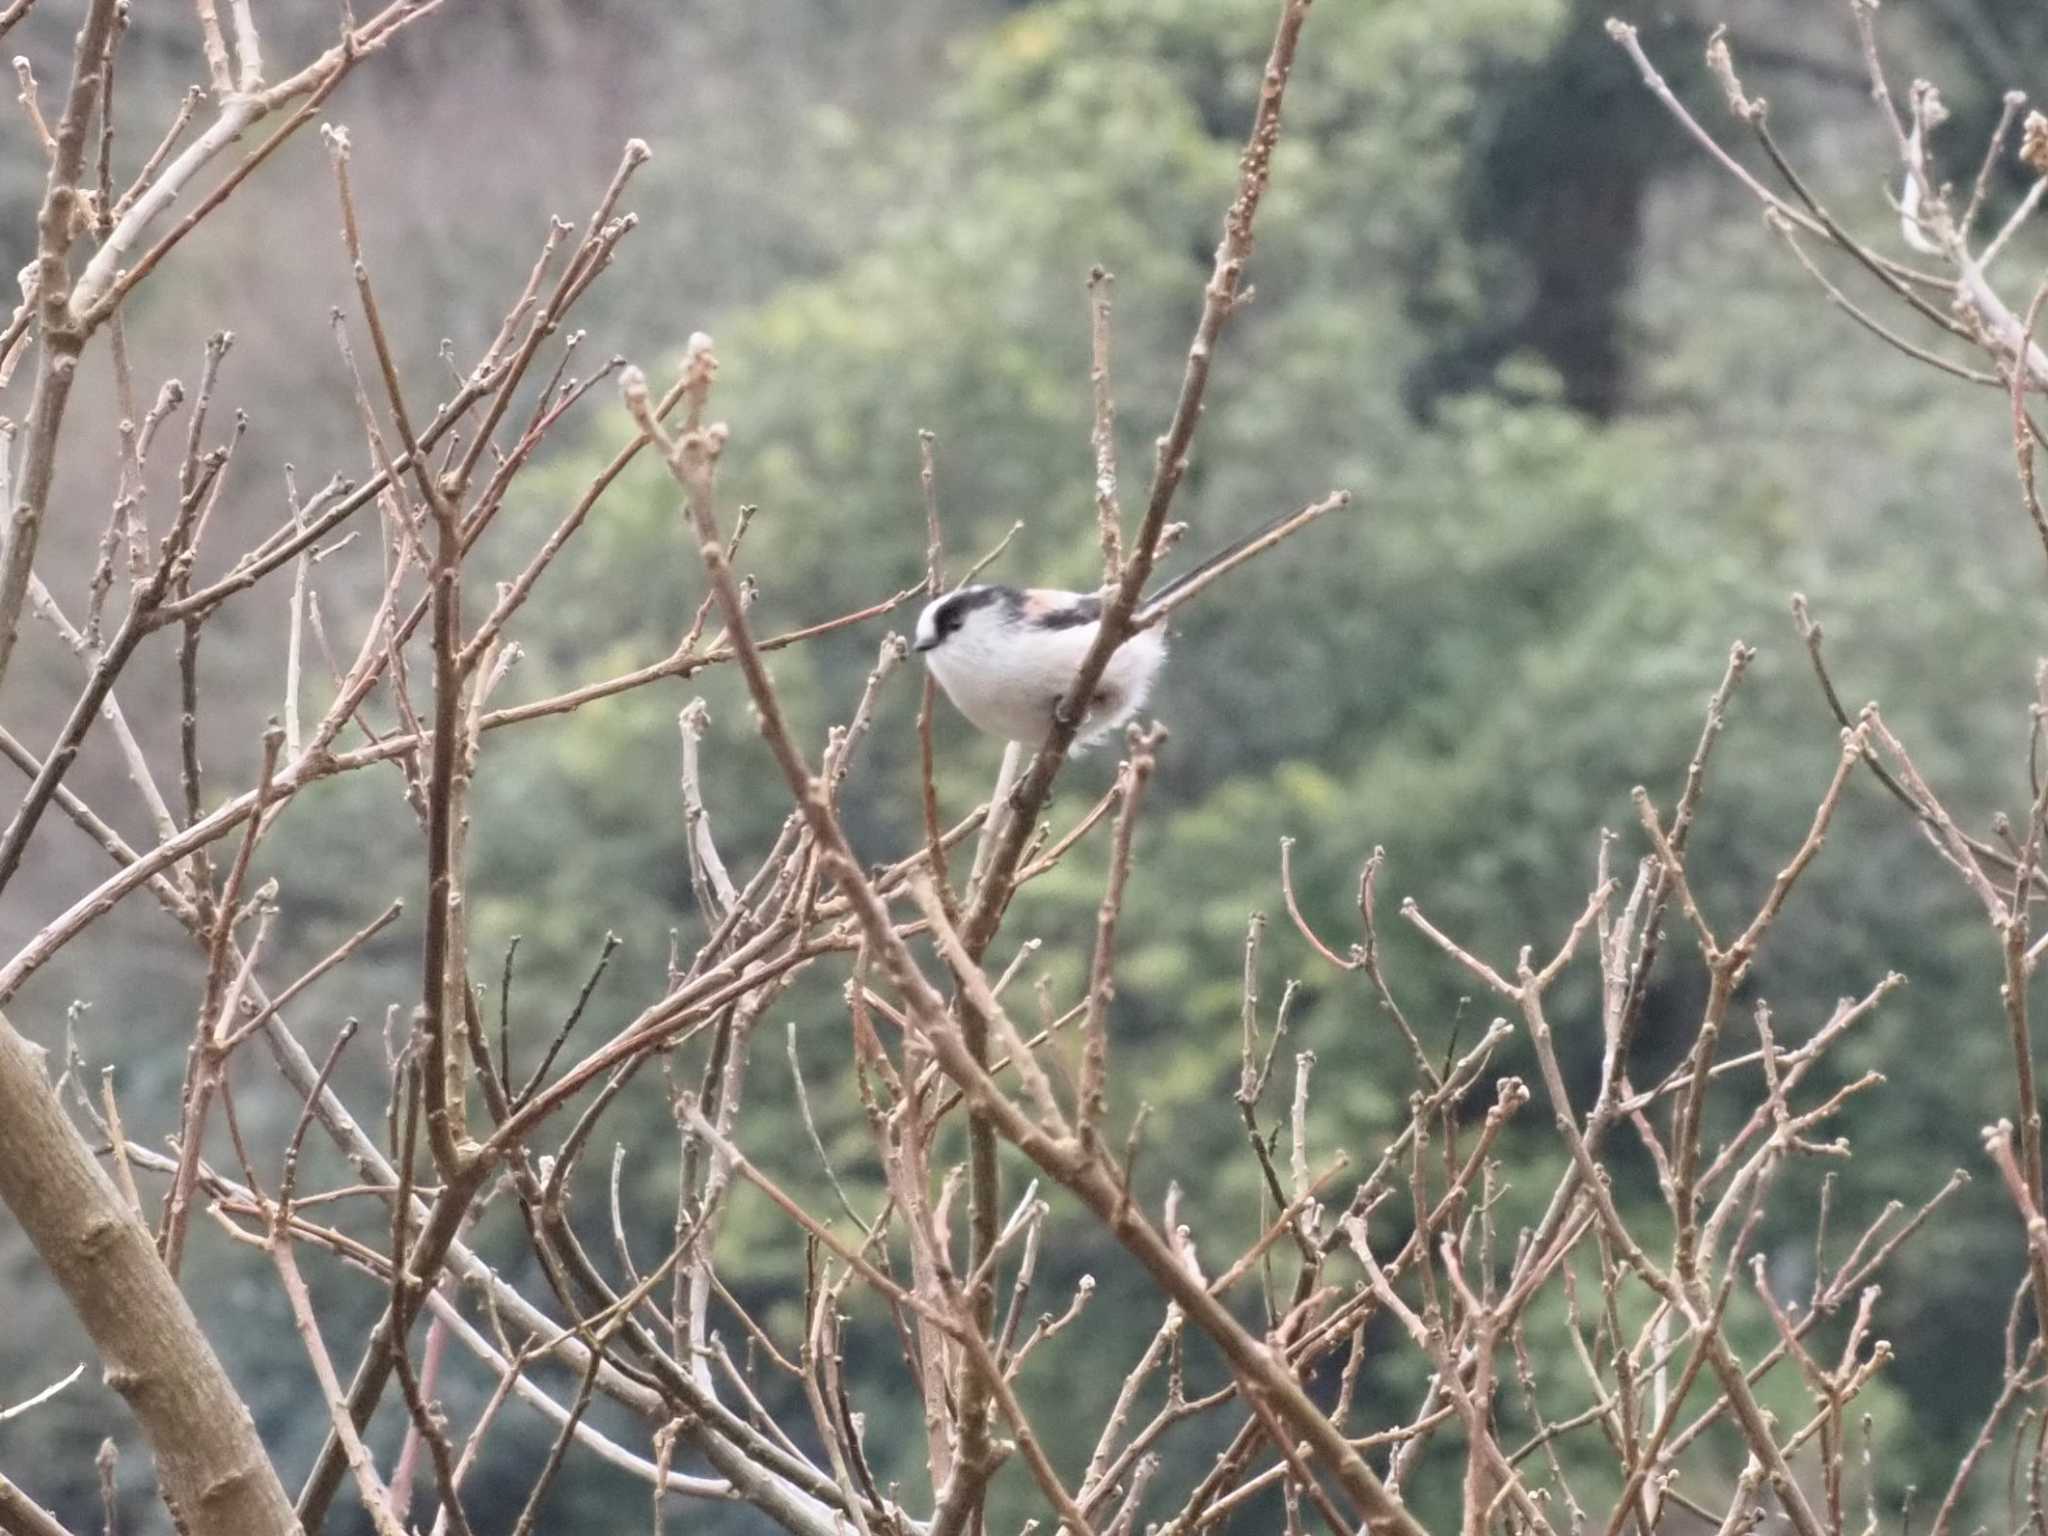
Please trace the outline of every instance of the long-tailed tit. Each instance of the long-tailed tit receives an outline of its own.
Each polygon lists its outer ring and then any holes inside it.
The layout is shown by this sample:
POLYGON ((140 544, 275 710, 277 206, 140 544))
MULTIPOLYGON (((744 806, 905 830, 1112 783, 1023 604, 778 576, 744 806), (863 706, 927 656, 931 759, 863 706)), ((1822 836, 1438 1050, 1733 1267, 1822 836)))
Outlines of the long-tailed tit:
MULTIPOLYGON (((1104 607, 1104 594, 977 583, 957 589, 927 604, 916 624, 914 649, 924 654, 932 675, 959 711, 982 732, 1033 746, 1045 737, 1059 704, 1096 639, 1104 607)), ((1303 525, 1349 499, 1339 495, 1274 520, 1178 576, 1142 602, 1132 616, 1136 631, 1113 653, 1097 685, 1078 745, 1085 746, 1113 732, 1143 707, 1167 654, 1164 620, 1173 609, 1229 569, 1276 544, 1303 525)))

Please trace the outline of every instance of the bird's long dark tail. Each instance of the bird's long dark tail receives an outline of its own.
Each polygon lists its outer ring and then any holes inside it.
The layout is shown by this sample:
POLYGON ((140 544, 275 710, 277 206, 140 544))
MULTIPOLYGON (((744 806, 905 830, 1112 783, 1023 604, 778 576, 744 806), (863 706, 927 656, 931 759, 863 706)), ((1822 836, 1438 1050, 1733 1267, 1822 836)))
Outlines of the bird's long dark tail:
POLYGON ((1349 493, 1339 492, 1327 498, 1271 520, 1177 576, 1143 601, 1134 618, 1139 628, 1152 626, 1228 571, 1261 554, 1325 514, 1348 505, 1349 493))

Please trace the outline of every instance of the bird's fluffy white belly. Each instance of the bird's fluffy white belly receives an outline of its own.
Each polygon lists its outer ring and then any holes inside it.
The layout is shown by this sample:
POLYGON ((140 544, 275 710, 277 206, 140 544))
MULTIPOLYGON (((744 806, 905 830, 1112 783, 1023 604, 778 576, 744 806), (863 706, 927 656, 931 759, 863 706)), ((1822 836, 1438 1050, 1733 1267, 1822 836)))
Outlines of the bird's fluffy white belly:
MULTIPOLYGON (((1025 639, 1013 634, 992 641, 962 634, 929 655, 931 671, 959 711, 984 732, 1035 746, 1049 730, 1055 708, 1095 640, 1099 626, 1092 624, 1039 633, 1025 639)), ((1121 724, 1142 707, 1165 650, 1164 635, 1155 626, 1131 638, 1112 655, 1098 688, 1099 703, 1090 711, 1084 729, 1087 740, 1095 739, 1121 724)))

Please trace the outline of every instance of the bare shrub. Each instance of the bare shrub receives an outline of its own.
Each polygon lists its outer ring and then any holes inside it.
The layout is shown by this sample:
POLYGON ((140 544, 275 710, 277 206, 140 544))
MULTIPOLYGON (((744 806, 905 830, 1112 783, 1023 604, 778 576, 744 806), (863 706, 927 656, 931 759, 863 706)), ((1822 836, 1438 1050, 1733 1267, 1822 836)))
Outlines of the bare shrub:
MULTIPOLYGON (((1236 1235, 1199 1231, 1144 1172, 1164 1132, 1111 1122, 1123 899, 1162 735, 1133 727, 1110 791, 1054 835, 1042 822, 1087 699, 1122 642, 1170 532, 1213 367, 1250 261, 1308 0, 1285 0, 1184 370, 1135 519, 1124 514, 1113 415, 1108 283, 1091 284, 1103 621, 1055 723, 1035 750, 1013 750, 988 802, 949 822, 935 783, 928 682, 920 733, 923 837, 876 863, 856 853, 839 814, 904 645, 890 636, 862 691, 820 744, 792 727, 771 673, 774 653, 894 612, 948 580, 932 446, 925 440, 926 582, 798 628, 758 634, 738 562, 749 515, 722 502, 715 354, 708 337, 661 386, 614 359, 590 366, 569 322, 633 228, 625 194, 647 155, 636 140, 580 225, 545 231, 529 276, 447 398, 429 409, 379 297, 394 266, 359 222, 359 172, 347 129, 320 125, 357 308, 332 335, 351 377, 368 462, 301 491, 272 529, 224 560, 206 542, 242 436, 216 409, 224 335, 195 386, 154 391, 130 376, 122 305, 302 127, 342 78, 435 6, 400 0, 273 85, 248 0, 195 6, 208 84, 125 191, 110 176, 110 116, 124 8, 91 0, 48 140, 32 291, 0 338, 31 399, 8 465, 9 532, 0 558, 0 682, 15 681, 15 638, 39 614, 74 653, 78 685, 54 742, 0 744, 28 782, 0 837, 2 887, 54 811, 86 834, 108 866, 0 966, 1 1004, 64 949, 107 942, 108 918, 145 891, 189 938, 189 969, 201 980, 168 1155, 129 1136, 111 1077, 92 1092, 80 1060, 53 1079, 40 1052, 0 1019, 0 1193, 89 1334, 154 1457, 164 1503, 192 1533, 325 1529, 346 1489, 380 1533, 471 1530, 465 1484, 516 1396, 555 1425, 514 1529, 532 1530, 568 1455, 599 1457, 648 1486, 656 1532, 679 1500, 742 1501, 779 1528, 926 1536, 980 1529, 1000 1469, 1018 1464, 1034 1487, 1040 1521, 1075 1533, 1182 1535, 1243 1519, 1414 1533, 1418 1479, 1453 1466, 1464 1530, 1872 1529, 1881 1517, 1856 1450, 1858 1399, 1890 1347, 1873 1335, 1877 1278, 1957 1181, 1889 1206, 1798 1297, 1779 1295, 1752 1241, 1795 1160, 1847 1158, 1829 1123, 1882 1078, 1830 1076, 1832 1054, 1901 979, 1877 975, 1825 1018, 1780 1021, 1752 969, 1824 846, 1848 786, 1873 776, 1983 907, 2018 1093, 2012 1119, 1984 1132, 2028 1256, 2000 1388, 1932 1518, 1951 1529, 1995 1447, 2041 1484, 2048 1222, 2028 982, 2048 944, 2030 918, 2047 885, 2048 791, 2036 775, 2024 813, 1976 836, 1947 807, 1877 709, 1843 704, 1803 600, 1794 604, 1813 670, 1841 731, 1804 839, 1742 912, 1706 911, 1695 895, 1690 837, 1752 651, 1731 650, 1682 783, 1636 793, 1642 854, 1588 838, 1594 871, 1584 906, 1552 916, 1513 958, 1479 954, 1405 900, 1397 910, 1500 1014, 1447 1060, 1410 1027, 1379 941, 1378 850, 1359 850, 1358 931, 1339 941, 1296 901, 1288 845, 1278 851, 1278 897, 1331 976, 1353 976, 1412 1057, 1408 1116, 1380 1148, 1336 1152, 1318 1137, 1311 1053, 1282 1058, 1289 998, 1260 998, 1260 921, 1244 951, 1241 1072, 1232 1113, 1265 1193, 1258 1219, 1236 1235), (515 1071, 508 1033, 513 957, 474 973, 470 785, 504 733, 614 696, 729 666, 742 677, 790 808, 779 840, 752 864, 726 857, 698 768, 701 705, 679 718, 680 803, 704 933, 622 1026, 577 1032, 596 979, 533 1063, 515 1071), (375 1050, 351 1024, 314 1052, 292 1022, 301 1000, 400 918, 370 904, 319 962, 292 975, 274 960, 281 902, 259 850, 300 795, 340 776, 391 765, 422 841, 418 999, 371 1070, 342 1073, 375 1050), (702 560, 703 598, 672 653, 526 703, 495 703, 528 604, 613 482, 637 458, 673 476, 679 515, 702 560), (841 1182, 786 1041, 798 1110, 831 1200, 788 1189, 748 1153, 749 1043, 801 976, 840 988, 846 1052, 880 1192, 841 1182), (327 1441, 295 1499, 179 1283, 197 1234, 214 1233, 284 1297, 319 1390, 327 1441), (278 716, 250 781, 231 791, 197 751, 202 647, 257 588, 289 595, 278 716), (568 1209, 586 1161, 630 1088, 660 1093, 676 1125, 675 1227, 662 1252, 635 1254, 613 1160, 608 1255, 568 1209), (1107 839, 1109 872, 1078 998, 1045 994, 1034 1017, 1012 987, 1029 948, 1000 946, 1010 900, 1086 838, 1107 839), (60 595, 38 577, 38 547, 81 449, 71 387, 90 350, 108 352, 117 377, 116 488, 90 580, 60 595), (563 424, 622 397, 634 434, 492 590, 475 579, 506 501, 563 424), (1156 1296, 1156 1331, 1090 1336, 1092 1280, 1032 1316, 1043 1243, 1056 1207, 1085 1213, 1156 1296), (1061 1335, 1128 1364, 1085 1465, 1060 1465, 1026 1411, 1061 1335), (845 1340, 864 1325, 892 1340, 924 1430, 922 1487, 879 1474, 845 1340), (805 1305, 794 1321, 749 1311, 745 1284, 721 1273, 723 1220, 749 1189, 783 1222, 805 1305), (1564 1158, 1538 1221, 1497 1232, 1498 1151, 1513 1116, 1547 1115, 1564 1158), (1698 964, 1705 1000, 1682 1062, 1642 1082, 1631 1074, 1649 981, 1661 965, 1698 964), (177 677, 184 725, 175 779, 162 774, 126 723, 127 670, 146 647, 177 677), (378 590, 348 634, 321 623, 316 564, 350 539, 377 553, 378 590), (70 771, 89 733, 109 741, 151 835, 139 843, 73 791, 70 771), (338 1279, 381 1296, 381 1317, 354 1361, 338 1355, 314 1286, 338 1279), (235 1096, 263 1050, 297 1109, 273 1134, 246 1134, 235 1096), (1366 1403, 1357 1389, 1369 1350, 1406 1351, 1425 1385, 1414 1401, 1366 1403), (1224 1451, 1186 1487, 1162 1480, 1159 1449, 1200 1423, 1224 1451), (439 1384, 452 1350, 470 1355, 496 1384, 458 1425, 439 1384), (1653 1164, 1661 1211, 1617 1200, 1619 1136, 1653 1164), (1600 1070, 1574 1103, 1557 1032, 1598 1032, 1600 1070), (380 1454, 374 1414, 392 1396, 404 1407, 395 1456, 380 1454), (1499 1073, 1511 1039, 1533 1052, 1538 1082, 1499 1073), (1789 1376, 1804 1394, 1788 1423, 1770 1407, 1789 1376), (1736 1311, 1769 1319, 1756 1348, 1732 1325, 1736 1311), (225 1127, 232 1162, 203 1155, 209 1127, 225 1127), (333 1183, 303 1186, 324 1138, 333 1183)), ((1717 37, 1706 57, 1737 123, 1789 190, 1775 193, 1695 120, 1624 25, 1612 25, 1646 82, 1763 211, 1828 301, 1932 369, 1992 386, 2010 410, 2020 499, 2048 554, 2029 390, 2048 385, 2048 357, 2031 341, 2048 286, 2008 303, 1991 270, 2048 185, 2048 122, 2012 107, 1981 163, 2018 152, 2042 179, 1989 241, 1976 242, 1984 176, 1958 193, 1931 157, 1937 91, 1888 92, 1869 4, 1854 6, 1880 108, 1899 154, 1901 260, 1852 234, 1810 195, 1717 37)), ((0 1529, 42 1536, 63 1529, 0 1476, 0 1529)))

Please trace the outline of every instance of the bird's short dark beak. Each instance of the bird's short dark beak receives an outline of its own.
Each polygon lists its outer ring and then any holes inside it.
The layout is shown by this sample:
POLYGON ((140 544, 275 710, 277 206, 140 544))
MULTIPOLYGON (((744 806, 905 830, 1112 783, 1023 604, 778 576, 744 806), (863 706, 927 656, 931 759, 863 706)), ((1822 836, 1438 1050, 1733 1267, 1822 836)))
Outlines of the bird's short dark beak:
POLYGON ((935 636, 916 639, 913 644, 912 649, 917 652, 927 652, 936 647, 939 639, 935 636))

